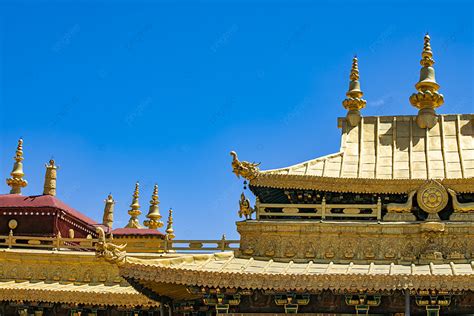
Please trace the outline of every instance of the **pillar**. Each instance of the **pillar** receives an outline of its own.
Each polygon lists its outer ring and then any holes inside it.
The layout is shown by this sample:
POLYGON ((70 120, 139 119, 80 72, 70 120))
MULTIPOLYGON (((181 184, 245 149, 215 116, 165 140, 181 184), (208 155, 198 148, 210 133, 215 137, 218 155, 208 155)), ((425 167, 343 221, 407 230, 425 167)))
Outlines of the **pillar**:
POLYGON ((410 295, 409 290, 406 290, 405 293, 405 316, 410 316, 410 295))
POLYGON ((438 305, 428 305, 427 307, 426 305, 427 316, 439 316, 440 306, 438 305))

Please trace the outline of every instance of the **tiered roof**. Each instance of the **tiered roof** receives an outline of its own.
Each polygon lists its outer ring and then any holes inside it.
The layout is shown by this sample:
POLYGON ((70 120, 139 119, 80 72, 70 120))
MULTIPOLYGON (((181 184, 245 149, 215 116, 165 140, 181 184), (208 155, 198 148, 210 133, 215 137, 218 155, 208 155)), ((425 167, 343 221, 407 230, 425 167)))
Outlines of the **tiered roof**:
POLYGON ((445 102, 435 78, 429 35, 425 37, 419 81, 416 85, 417 92, 410 97, 411 104, 419 110, 417 116, 395 116, 363 117, 360 112, 366 104, 360 87, 358 61, 354 59, 351 72, 349 90, 343 104, 347 111, 347 117, 338 120, 342 130, 341 147, 339 152, 284 168, 260 171, 259 164, 239 160, 235 152, 231 152, 233 173, 249 181, 250 188, 260 198, 255 188, 264 187, 269 192, 283 193, 283 200, 262 201, 258 198, 254 210, 242 194, 239 213, 248 217, 237 225, 241 236, 240 250, 233 253, 183 256, 171 259, 142 260, 121 254, 111 261, 118 263, 122 275, 139 283, 157 293, 179 299, 192 298, 196 293, 185 292, 187 287, 197 286, 213 288, 250 289, 309 292, 331 290, 341 293, 356 291, 432 290, 453 292, 474 289, 474 264, 472 260, 472 242, 463 237, 472 235, 474 206, 468 193, 474 193, 474 114, 454 115, 437 115, 435 110, 445 102), (450 223, 443 223, 437 212, 449 212, 450 223), (295 192, 281 189, 305 189, 325 192, 295 192), (325 194, 329 192, 370 193, 363 196, 358 194, 325 194), (256 220, 251 220, 251 213, 257 212, 256 220))

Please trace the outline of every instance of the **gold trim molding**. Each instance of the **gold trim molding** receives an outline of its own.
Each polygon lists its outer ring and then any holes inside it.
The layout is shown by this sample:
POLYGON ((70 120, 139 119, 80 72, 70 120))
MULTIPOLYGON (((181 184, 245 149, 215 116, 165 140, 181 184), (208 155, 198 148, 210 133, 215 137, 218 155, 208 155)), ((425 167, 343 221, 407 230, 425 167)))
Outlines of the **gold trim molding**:
MULTIPOLYGON (((431 180, 421 179, 379 179, 357 178, 341 178, 313 176, 270 174, 261 173, 255 178, 250 181, 250 185, 256 187, 266 187, 284 189, 318 190, 328 192, 351 193, 369 193, 402 194, 416 190, 422 185, 431 180)), ((440 184, 459 193, 470 193, 474 192, 474 178, 458 178, 454 179, 447 179, 437 180, 440 184)))
POLYGON ((466 275, 434 275, 418 274, 414 275, 402 274, 395 275, 385 274, 371 274, 367 275, 355 274, 303 274, 302 275, 274 273, 222 272, 184 269, 154 265, 132 264, 126 264, 120 268, 121 275, 148 283, 153 282, 160 283, 164 281, 173 284, 205 286, 220 288, 231 288, 277 290, 316 291, 325 290, 356 290, 389 291, 407 289, 428 289, 451 290, 474 290, 474 274, 466 275))
POLYGON ((36 301, 52 303, 70 303, 92 305, 110 306, 133 307, 141 306, 150 307, 158 307, 160 304, 147 298, 138 292, 134 293, 114 293, 110 291, 106 291, 102 293, 97 291, 96 286, 91 286, 89 291, 78 291, 71 289, 62 289, 62 284, 48 283, 43 290, 37 287, 29 282, 25 282, 25 288, 20 288, 16 287, 9 288, 7 284, 3 285, 0 281, 0 300, 17 301, 36 301))

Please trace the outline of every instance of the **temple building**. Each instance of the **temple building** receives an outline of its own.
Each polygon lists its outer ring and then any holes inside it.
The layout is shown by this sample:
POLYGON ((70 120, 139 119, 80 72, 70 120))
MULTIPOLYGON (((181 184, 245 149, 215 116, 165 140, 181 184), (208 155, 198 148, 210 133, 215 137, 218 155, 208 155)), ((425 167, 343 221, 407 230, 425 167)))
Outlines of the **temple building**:
POLYGON ((174 238, 171 214, 167 225, 172 234, 165 234, 157 230, 164 225, 159 211, 158 188, 156 184, 153 190, 148 214, 143 226, 139 224, 138 217, 141 213, 139 202, 139 183, 136 184, 129 211, 130 219, 129 225, 123 228, 113 228, 114 206, 115 202, 111 194, 106 198, 102 223, 97 222, 69 206, 56 197, 57 166, 54 160, 50 160, 46 167, 44 190, 41 195, 23 196, 21 190, 27 186, 23 169, 23 140, 19 139, 13 169, 7 183, 10 187, 10 194, 0 195, 0 315, 75 315, 137 315, 141 312, 152 315, 154 311, 163 313, 164 306, 136 290, 120 275, 117 267, 96 258, 95 254, 98 235, 97 230, 107 232, 109 239, 122 243, 128 243, 128 250, 139 256, 152 257, 163 256, 166 240, 174 238))
POLYGON ((44 195, 32 197, 21 197, 21 189, 27 185, 22 168, 23 157, 20 142, 11 176, 7 181, 12 193, 0 196, 1 228, 0 245, 7 248, 0 252, 0 293, 4 314, 68 313, 78 315, 78 309, 93 315, 118 315, 122 313, 168 315, 280 315, 296 313, 306 315, 473 315, 474 304, 474 114, 437 114, 436 109, 444 104, 444 97, 436 80, 430 38, 426 34, 422 53, 420 77, 408 102, 418 110, 417 115, 362 116, 366 102, 363 98, 357 57, 353 59, 346 96, 342 103, 347 115, 336 120, 341 132, 340 151, 280 169, 264 170, 260 164, 240 160, 236 152, 231 152, 231 169, 255 198, 254 206, 243 191, 238 200, 240 221, 236 223, 241 240, 176 240, 171 210, 165 232, 158 231, 163 225, 158 206, 158 188, 154 187, 146 222, 140 223, 139 185, 136 185, 129 211, 130 220, 125 228, 112 229, 114 201, 110 195, 106 200, 103 222, 98 224, 54 198, 56 174, 54 162, 48 164, 44 195), (32 223, 39 217, 46 223, 40 232, 32 223))

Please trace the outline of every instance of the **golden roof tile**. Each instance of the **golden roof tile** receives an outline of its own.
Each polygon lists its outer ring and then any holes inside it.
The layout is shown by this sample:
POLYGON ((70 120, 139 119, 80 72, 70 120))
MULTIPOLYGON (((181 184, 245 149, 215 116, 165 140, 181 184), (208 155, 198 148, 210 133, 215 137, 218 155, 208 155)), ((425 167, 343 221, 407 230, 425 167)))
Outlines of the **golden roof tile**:
POLYGON ((271 260, 261 260, 237 258, 232 252, 210 254, 190 255, 172 258, 149 260, 128 257, 124 265, 120 267, 121 275, 145 282, 154 282, 215 287, 274 289, 299 290, 342 290, 351 288, 355 286, 360 289, 367 287, 374 290, 416 289, 435 289, 442 286, 449 289, 462 290, 474 290, 474 272, 471 264, 436 264, 432 263, 421 265, 384 264, 324 263, 275 262, 271 260))
POLYGON ((66 284, 58 282, 51 283, 26 281, 22 282, 12 281, 0 281, 0 300, 7 301, 38 301, 54 303, 67 303, 116 306, 141 306, 158 307, 159 303, 148 298, 131 287, 133 286, 109 285, 99 284, 95 285, 83 284, 77 285, 73 283, 66 284))
POLYGON ((417 127, 415 116, 398 116, 364 117, 358 126, 352 127, 341 120, 342 127, 341 150, 337 153, 314 159, 288 167, 271 170, 260 171, 261 174, 295 175, 346 178, 381 179, 449 179, 474 178, 474 113, 465 115, 440 115, 440 122, 433 128, 429 130, 417 127))

